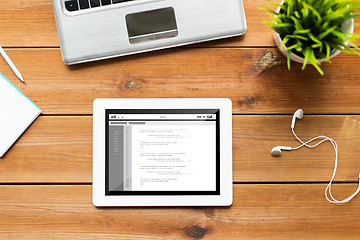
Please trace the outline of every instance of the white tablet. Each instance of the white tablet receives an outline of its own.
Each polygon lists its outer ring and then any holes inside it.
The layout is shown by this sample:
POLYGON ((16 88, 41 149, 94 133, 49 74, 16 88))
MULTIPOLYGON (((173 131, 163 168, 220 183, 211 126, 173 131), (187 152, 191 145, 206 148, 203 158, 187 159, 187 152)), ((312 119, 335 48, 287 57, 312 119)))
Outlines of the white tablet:
POLYGON ((232 104, 230 99, 95 99, 93 107, 93 202, 94 206, 228 206, 232 204, 232 104))

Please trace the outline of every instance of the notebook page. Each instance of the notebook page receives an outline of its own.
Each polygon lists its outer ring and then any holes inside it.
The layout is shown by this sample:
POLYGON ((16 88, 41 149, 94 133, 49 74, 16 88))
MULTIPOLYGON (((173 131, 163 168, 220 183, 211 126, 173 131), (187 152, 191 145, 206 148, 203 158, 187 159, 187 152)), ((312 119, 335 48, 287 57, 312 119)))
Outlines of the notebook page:
POLYGON ((0 73, 0 157, 2 157, 11 146, 29 126, 39 115, 41 111, 37 106, 0 73))

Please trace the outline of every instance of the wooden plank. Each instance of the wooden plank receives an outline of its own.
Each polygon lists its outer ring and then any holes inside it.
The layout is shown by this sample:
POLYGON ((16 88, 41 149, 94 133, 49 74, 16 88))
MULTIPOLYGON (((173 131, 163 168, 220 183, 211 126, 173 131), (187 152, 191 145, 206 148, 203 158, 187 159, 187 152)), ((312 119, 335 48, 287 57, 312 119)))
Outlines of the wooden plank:
MULTIPOLYGON (((60 117, 47 116, 38 118, 29 129, 0 161, 0 183, 25 182, 41 183, 45 182, 58 183, 62 182, 75 183, 88 183, 92 181, 92 117, 60 117)), ((334 153, 330 144, 326 143, 315 149, 303 149, 292 152, 284 152, 280 158, 271 157, 270 150, 276 145, 295 146, 299 145, 291 134, 290 127, 291 116, 233 116, 233 178, 235 182, 326 182, 330 179, 334 164, 334 153)), ((296 131, 301 139, 309 139, 318 135, 326 135, 335 139, 339 147, 339 166, 335 180, 342 182, 347 181, 356 182, 360 169, 359 159, 360 155, 360 116, 320 116, 306 115, 303 119, 297 122, 296 131)))
POLYGON ((334 59, 332 64, 325 64, 323 68, 326 75, 322 77, 311 65, 304 71, 300 70, 300 64, 293 64, 291 71, 287 70, 285 58, 281 57, 278 52, 271 49, 174 49, 153 53, 68 67, 62 63, 59 49, 10 49, 8 53, 20 70, 26 80, 27 84, 22 84, 16 77, 4 61, 0 59, 0 67, 3 73, 43 110, 43 114, 92 114, 92 103, 95 98, 216 98, 230 98, 233 102, 233 113, 285 113, 290 114, 299 107, 306 109, 307 113, 346 114, 359 114, 360 96, 360 58, 343 54, 334 59), (265 66, 273 66, 270 70, 265 66))
POLYGON ((2 47, 32 47, 59 46, 59 42, 56 27, 52 1, 48 0, 39 0, 33 1, 29 0, 9 1, 6 0, 1 2, 0 15, 0 20, 1 24, 0 33, 0 39, 2 47))
MULTIPOLYGON (((335 158, 335 153, 330 143, 326 142, 314 149, 305 148, 288 152, 283 150, 281 157, 277 158, 271 156, 270 152, 273 147, 278 146, 287 146, 296 147, 300 145, 291 132, 290 128, 292 116, 235 116, 233 119, 233 134, 234 162, 233 166, 234 178, 236 182, 315 182, 321 181, 328 182, 332 176, 335 158)), ((334 139, 337 142, 339 150, 339 162, 336 177, 336 181, 348 181, 357 182, 360 170, 360 161, 359 163, 360 152, 358 147, 360 143, 360 116, 323 116, 305 115, 302 120, 297 120, 295 130, 297 135, 304 140, 308 140, 320 135, 324 135, 334 139)))
MULTIPOLYGON (((0 10, 0 21, 2 24, 0 31, 0 37, 2 45, 8 47, 42 47, 46 46, 50 47, 58 47, 59 43, 56 28, 52 2, 48 0, 39 0, 35 1, 23 0, 21 1, 5 1, 0 10)), ((203 46, 273 46, 274 44, 269 28, 261 22, 266 18, 266 14, 257 9, 262 3, 260 0, 253 1, 247 0, 243 2, 245 5, 249 32, 243 37, 239 37, 228 40, 216 41, 203 46)))
MULTIPOLYGON (((324 184, 314 184, 308 185, 293 184, 289 185, 234 185, 234 204, 230 207, 157 208, 96 208, 92 205, 91 186, 0 186, 0 210, 1 218, 0 229, 1 237, 5 239, 108 239, 224 239, 358 239, 360 232, 360 225, 358 220, 360 216, 360 198, 356 197, 350 204, 336 206, 328 203, 323 196, 324 184)), ((339 184, 333 187, 338 197, 345 197, 356 188, 356 184, 339 184)))
MULTIPOLYGON (((0 33, 0 40, 2 45, 8 47, 58 47, 59 43, 56 28, 52 4, 52 1, 46 0, 39 0, 35 1, 25 0, 19 1, 3 1, 0 10, 0 20, 1 24, 0 33)), ((248 32, 243 36, 226 40, 214 41, 196 46, 201 47, 228 46, 238 47, 243 46, 275 46, 270 28, 262 22, 269 19, 265 12, 258 9, 260 7, 266 7, 263 0, 244 0, 244 3, 248 28, 248 32)), ((359 28, 355 29, 359 34, 359 28)))
POLYGON ((68 117, 39 117, 5 155, 0 162, 1 170, 4 174, 0 176, 0 182, 83 182, 92 182, 92 118, 88 117, 68 117))

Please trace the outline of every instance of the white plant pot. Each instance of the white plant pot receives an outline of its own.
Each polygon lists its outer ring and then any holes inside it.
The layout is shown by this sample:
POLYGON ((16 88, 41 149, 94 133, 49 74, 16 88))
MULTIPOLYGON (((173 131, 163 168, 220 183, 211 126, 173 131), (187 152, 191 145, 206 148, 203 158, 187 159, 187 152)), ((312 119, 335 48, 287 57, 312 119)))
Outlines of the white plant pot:
MULTIPOLYGON (((280 53, 286 57, 287 57, 287 51, 286 47, 281 48, 282 42, 282 40, 280 36, 277 32, 273 31, 273 34, 275 42, 280 53)), ((342 31, 345 32, 354 33, 354 19, 351 19, 346 21, 341 25, 344 26, 350 26, 342 31)), ((304 58, 297 55, 293 53, 290 54, 290 59, 293 61, 300 63, 304 63, 304 58)), ((341 51, 334 49, 330 54, 329 59, 330 59, 338 55, 341 51)), ((326 61, 326 59, 324 58, 320 59, 316 59, 321 63, 326 61)), ((276 12, 279 13, 281 9, 279 6, 276 12)), ((311 64, 308 60, 307 63, 307 64, 311 64)), ((345 42, 345 45, 349 44, 347 43, 349 42, 345 42)), ((283 4, 284 0, 280 3, 283 4)))

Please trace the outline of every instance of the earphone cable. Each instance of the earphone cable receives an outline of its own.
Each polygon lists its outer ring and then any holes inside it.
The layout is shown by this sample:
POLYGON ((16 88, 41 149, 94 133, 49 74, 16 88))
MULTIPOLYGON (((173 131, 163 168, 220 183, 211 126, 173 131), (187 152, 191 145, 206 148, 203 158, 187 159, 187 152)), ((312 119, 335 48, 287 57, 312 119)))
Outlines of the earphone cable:
POLYGON ((301 144, 300 146, 293 148, 290 149, 292 150, 296 150, 304 146, 311 148, 317 147, 317 146, 326 141, 330 141, 334 149, 335 153, 335 160, 333 173, 329 183, 328 184, 325 190, 325 197, 329 202, 337 204, 338 203, 345 203, 349 201, 357 195, 360 191, 360 173, 359 176, 359 184, 357 189, 352 195, 347 198, 343 200, 338 200, 333 197, 331 191, 331 186, 335 177, 337 169, 338 163, 338 147, 336 141, 326 136, 318 136, 305 142, 300 139, 295 133, 294 128, 291 128, 294 136, 301 144), (309 143, 319 139, 323 139, 317 143, 313 145, 309 145, 309 143))

